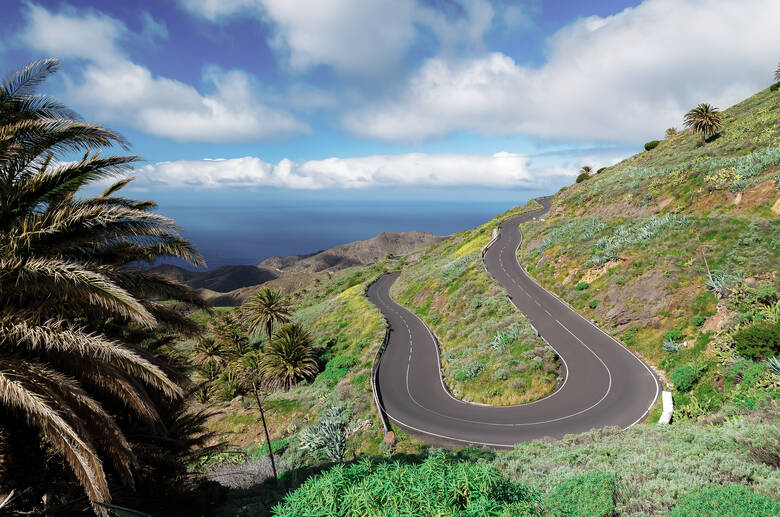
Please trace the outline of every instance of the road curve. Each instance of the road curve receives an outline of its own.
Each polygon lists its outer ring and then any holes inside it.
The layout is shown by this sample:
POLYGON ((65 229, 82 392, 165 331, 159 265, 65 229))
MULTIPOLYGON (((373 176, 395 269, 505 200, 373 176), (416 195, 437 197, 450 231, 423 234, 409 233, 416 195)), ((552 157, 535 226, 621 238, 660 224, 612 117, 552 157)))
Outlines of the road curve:
POLYGON ((403 429, 432 443, 464 446, 480 445, 498 448, 511 447, 517 443, 545 437, 557 437, 606 426, 629 427, 644 418, 658 396, 659 384, 651 370, 626 348, 576 313, 564 303, 534 282, 517 263, 516 251, 522 239, 518 225, 540 215, 549 209, 549 198, 539 198, 544 209, 512 218, 502 223, 498 237, 485 253, 485 263, 488 270, 507 291, 515 306, 522 311, 561 357, 566 379, 556 392, 536 402, 514 406, 494 407, 460 401, 451 396, 442 383, 438 347, 431 332, 421 319, 392 299, 388 291, 399 273, 384 275, 368 288, 367 296, 383 313, 389 324, 390 338, 379 364, 376 381, 380 403, 389 418, 403 429))

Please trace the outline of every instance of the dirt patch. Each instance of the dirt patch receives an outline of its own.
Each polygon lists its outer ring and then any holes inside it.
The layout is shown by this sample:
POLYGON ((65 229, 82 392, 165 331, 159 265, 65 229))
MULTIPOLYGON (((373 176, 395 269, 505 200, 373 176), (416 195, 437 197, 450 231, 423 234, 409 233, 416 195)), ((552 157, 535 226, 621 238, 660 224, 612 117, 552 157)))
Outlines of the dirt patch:
POLYGON ((727 322, 731 319, 734 314, 735 313, 724 306, 719 304, 717 307, 717 311, 715 315, 708 317, 701 329, 702 332, 719 332, 727 322))
POLYGON ((431 292, 431 288, 425 288, 416 295, 413 301, 416 306, 423 306, 431 292))
POLYGON ((669 197, 659 202, 659 203, 656 210, 659 212, 661 211, 669 205, 675 198, 673 197, 669 197))
POLYGON ((621 327, 631 323, 635 323, 644 326, 654 323, 657 318, 657 314, 670 302, 666 294, 669 283, 661 270, 655 269, 646 272, 639 277, 635 278, 622 287, 611 283, 604 293, 604 313, 598 315, 611 322, 615 326, 621 327))
POLYGON ((772 207, 771 210, 773 213, 780 216, 780 199, 779 197, 772 207))
POLYGON ((610 204, 604 205, 597 203, 590 203, 588 206, 588 213, 590 216, 613 217, 645 217, 651 215, 658 210, 651 205, 639 206, 624 200, 620 200, 610 204))
POLYGON ((746 190, 743 195, 740 203, 737 203, 743 208, 751 208, 771 204, 777 194, 777 185, 774 179, 769 179, 746 190))

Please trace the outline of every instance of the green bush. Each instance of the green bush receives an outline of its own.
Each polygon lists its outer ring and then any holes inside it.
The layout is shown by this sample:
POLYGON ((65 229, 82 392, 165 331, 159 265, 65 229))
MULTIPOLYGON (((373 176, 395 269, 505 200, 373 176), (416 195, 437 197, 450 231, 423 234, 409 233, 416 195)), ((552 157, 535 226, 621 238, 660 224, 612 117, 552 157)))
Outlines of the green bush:
MULTIPOLYGON (((269 454, 268 443, 264 443, 261 445, 255 445, 247 447, 247 453, 253 460, 257 460, 269 454)), ((271 447, 275 455, 284 451, 288 446, 288 440, 284 439, 276 440, 271 442, 271 447)))
POLYGON ((683 333, 681 331, 674 329, 667 331, 664 336, 664 340, 671 340, 677 342, 681 341, 683 337, 683 333))
POLYGON ((693 324, 697 327, 701 327, 705 322, 707 318, 706 316, 702 315, 696 315, 693 320, 693 324))
POLYGON ((350 368, 356 365, 359 361, 354 356, 347 354, 343 355, 338 355, 329 361, 328 366, 335 368, 350 368))
POLYGON ((777 91, 779 88, 780 90, 780 82, 779 82, 770 86, 770 91, 777 91))
POLYGON ((595 517, 610 516, 615 514, 616 502, 618 490, 618 477, 615 473, 593 472, 572 477, 562 483, 543 499, 550 515, 564 517, 595 517))
POLYGON ((694 384, 698 379, 700 373, 697 368, 691 365, 683 365, 674 369, 671 374, 671 380, 677 390, 681 392, 686 392, 690 391, 694 384))
POLYGON ((590 179, 591 175, 587 173, 583 173, 579 175, 578 175, 576 179, 576 183, 580 183, 588 179, 590 179))
POLYGON ((736 332, 733 337, 734 344, 738 352, 743 356, 754 359, 761 359, 780 354, 780 323, 772 323, 763 321, 754 323, 736 332))
POLYGON ((336 515, 369 515, 378 517, 403 515, 410 516, 436 515, 447 516, 491 516, 513 515, 541 516, 539 497, 533 490, 507 480, 490 464, 452 461, 443 453, 436 453, 417 465, 405 464, 399 462, 380 464, 368 458, 349 466, 338 465, 321 475, 310 478, 299 488, 285 497, 282 503, 273 508, 273 516, 298 517, 336 515))
POLYGON ((581 291, 585 290, 589 288, 589 283, 587 282, 580 282, 575 286, 575 290, 580 291, 581 291))
POLYGON ((591 309, 595 309, 598 305, 599 304, 599 300, 595 299, 592 300, 591 299, 588 305, 591 309))
POLYGON ((746 487, 741 485, 731 485, 727 486, 707 488, 696 490, 684 495, 674 509, 670 512, 670 517, 719 517, 723 516, 736 517, 764 517, 780 514, 780 502, 775 502, 763 495, 755 494, 746 487))
POLYGON ((657 140, 653 140, 648 142, 644 144, 645 151, 649 151, 657 147, 660 143, 661 142, 657 140))
POLYGON ((596 172, 598 174, 599 174, 606 170, 608 168, 606 167, 601 167, 603 168, 599 168, 596 172))

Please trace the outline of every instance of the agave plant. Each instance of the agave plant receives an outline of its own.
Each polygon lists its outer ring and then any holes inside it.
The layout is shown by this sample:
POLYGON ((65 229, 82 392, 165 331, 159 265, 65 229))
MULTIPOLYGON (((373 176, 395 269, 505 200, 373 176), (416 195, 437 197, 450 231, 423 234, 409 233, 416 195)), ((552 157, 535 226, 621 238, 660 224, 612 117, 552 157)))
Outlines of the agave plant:
POLYGON ((696 132, 700 133, 702 145, 705 145, 707 137, 715 134, 721 128, 723 114, 718 109, 705 102, 687 112, 684 118, 684 123, 685 127, 691 128, 696 132))
POLYGON ((305 429, 298 436, 299 443, 302 450, 315 457, 324 457, 335 462, 343 461, 346 451, 346 436, 348 413, 344 405, 337 405, 329 408, 321 418, 318 424, 305 429))
POLYGON ((160 420, 153 391, 174 399, 183 395, 180 388, 150 355, 122 341, 107 323, 151 329, 164 322, 194 331, 191 321, 155 301, 159 298, 176 299, 205 307, 205 303, 187 286, 130 266, 170 255, 200 266, 203 258, 177 233, 174 221, 151 212, 155 205, 119 197, 117 193, 131 180, 125 179, 113 184, 101 196, 80 198, 76 195, 83 186, 130 172, 137 156, 100 156, 99 149, 117 145, 128 148, 122 137, 106 128, 83 121, 56 100, 36 93, 37 87, 58 68, 57 60, 45 60, 27 65, 0 86, 0 312, 0 429, 11 419, 25 422, 30 433, 37 434, 67 463, 86 492, 97 514, 108 514, 97 502, 111 502, 104 464, 110 465, 123 483, 131 488, 141 463, 116 419, 104 408, 104 404, 119 402, 140 418, 152 423, 160 420), (72 152, 85 152, 80 160, 67 160, 72 152))
POLYGON ((677 353, 679 350, 679 346, 674 341, 674 340, 668 338, 666 339, 665 339, 663 343, 663 347, 664 351, 670 354, 677 353))
POLYGON ((265 347, 259 363, 259 369, 269 386, 288 388, 300 380, 313 378, 319 370, 316 355, 312 348, 312 338, 308 331, 299 324, 295 323, 288 323, 278 330, 270 344, 265 347))

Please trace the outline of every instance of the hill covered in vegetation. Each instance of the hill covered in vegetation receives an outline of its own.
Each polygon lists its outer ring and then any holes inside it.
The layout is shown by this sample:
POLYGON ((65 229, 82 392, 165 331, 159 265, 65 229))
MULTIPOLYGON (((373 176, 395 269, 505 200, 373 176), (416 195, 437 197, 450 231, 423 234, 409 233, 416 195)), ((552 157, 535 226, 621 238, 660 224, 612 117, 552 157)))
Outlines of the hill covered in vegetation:
POLYGON ((754 408, 760 399, 778 397, 777 365, 770 360, 780 353, 780 304, 778 297, 780 261, 780 191, 780 127, 777 123, 780 101, 776 90, 768 89, 724 111, 722 128, 704 144, 690 131, 672 132, 653 149, 625 160, 557 193, 546 221, 532 221, 521 226, 527 243, 519 249, 519 260, 533 277, 614 335, 656 367, 668 390, 674 388, 675 418, 699 418, 729 403, 754 408))

